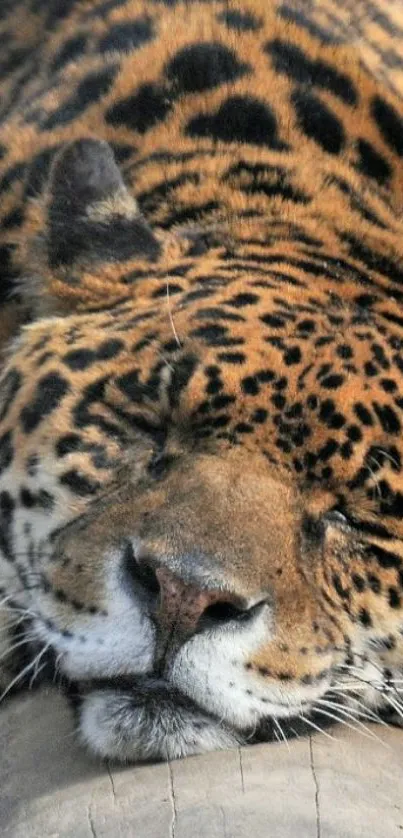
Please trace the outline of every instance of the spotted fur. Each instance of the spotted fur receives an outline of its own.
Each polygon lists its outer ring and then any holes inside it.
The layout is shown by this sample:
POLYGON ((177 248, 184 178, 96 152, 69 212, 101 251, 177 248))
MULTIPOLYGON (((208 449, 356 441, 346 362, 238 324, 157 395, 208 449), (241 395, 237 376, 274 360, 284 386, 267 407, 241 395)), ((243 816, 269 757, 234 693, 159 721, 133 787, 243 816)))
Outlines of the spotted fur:
POLYGON ((357 3, 299 2, 143 0, 15 0, 1 3, 0 243, 2 296, 0 414, 0 565, 2 585, 1 680, 4 692, 58 673, 74 699, 83 740, 101 755, 123 759, 175 756, 236 744, 298 718, 315 727, 315 718, 402 718, 403 638, 403 533, 402 430, 403 390, 403 111, 399 3, 357 3))

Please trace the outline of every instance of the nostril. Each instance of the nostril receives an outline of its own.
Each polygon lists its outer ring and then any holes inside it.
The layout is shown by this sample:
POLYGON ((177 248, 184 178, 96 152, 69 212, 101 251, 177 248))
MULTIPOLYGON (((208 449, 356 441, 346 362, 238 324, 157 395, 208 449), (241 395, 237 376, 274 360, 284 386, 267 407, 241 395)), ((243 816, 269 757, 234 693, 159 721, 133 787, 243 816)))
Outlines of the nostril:
POLYGON ((157 595, 160 590, 160 586, 154 570, 150 564, 148 564, 146 560, 142 560, 137 565, 135 573, 137 579, 149 593, 157 595))
POLYGON ((245 615, 248 612, 239 608, 232 603, 223 601, 215 603, 208 607, 203 613, 202 618, 206 618, 216 622, 225 622, 234 619, 238 619, 245 615))
POLYGON ((129 576, 132 584, 139 586, 150 594, 155 596, 159 594, 160 590, 160 586, 154 569, 151 563, 145 558, 138 559, 135 554, 131 543, 130 542, 125 546, 123 560, 126 574, 129 576))
POLYGON ((247 621, 253 618, 267 601, 261 601, 250 607, 243 607, 230 601, 219 601, 207 607, 199 619, 197 629, 201 630, 205 628, 217 626, 220 624, 229 623, 234 621, 239 622, 247 621))

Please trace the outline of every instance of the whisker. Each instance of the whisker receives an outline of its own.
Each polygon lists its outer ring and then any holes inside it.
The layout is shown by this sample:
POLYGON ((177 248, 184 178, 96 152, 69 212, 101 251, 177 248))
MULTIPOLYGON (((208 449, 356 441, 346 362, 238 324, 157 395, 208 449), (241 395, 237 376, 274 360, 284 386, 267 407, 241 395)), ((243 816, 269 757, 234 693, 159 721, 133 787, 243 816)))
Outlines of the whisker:
POLYGON ((383 744, 381 739, 359 719, 365 717, 363 713, 359 711, 354 711, 352 707, 348 709, 340 705, 336 702, 333 702, 326 699, 320 699, 315 702, 315 705, 320 705, 320 712, 324 712, 322 709, 323 705, 324 707, 336 710, 343 718, 339 721, 347 726, 351 726, 353 730, 359 728, 358 732, 360 732, 368 738, 374 739, 383 744), (349 724, 343 720, 345 718, 349 719, 355 723, 356 727, 348 725, 349 724), (359 717, 358 717, 353 713, 355 712, 359 713, 359 717))
POLYGON ((0 657, 0 661, 4 660, 7 657, 13 652, 17 649, 24 645, 28 645, 31 641, 32 643, 32 638, 30 638, 24 637, 24 638, 13 644, 9 647, 6 650, 0 657))
POLYGON ((16 619, 7 619, 6 630, 6 634, 11 629, 13 630, 19 625, 23 623, 27 620, 25 616, 21 616, 16 619))
POLYGON ((366 734, 363 730, 359 730, 356 725, 351 724, 342 717, 335 714, 326 709, 321 706, 317 708, 320 713, 321 714, 341 724, 355 732, 359 732, 363 737, 370 739, 376 739, 377 737, 370 733, 366 734))
POLYGON ((279 732, 282 739, 286 745, 288 750, 290 750, 288 739, 279 721, 276 717, 273 717, 272 719, 279 732))
POLYGON ((330 740, 335 741, 335 737, 334 737, 325 730, 324 730, 313 722, 312 720, 300 713, 299 717, 300 719, 315 729, 316 731, 330 739, 330 740))
POLYGON ((39 614, 29 609, 23 607, 13 606, 13 607, 9 609, 11 614, 15 613, 19 613, 38 619, 38 620, 43 622, 43 621, 39 614))
POLYGON ((22 592, 22 588, 18 591, 13 593, 11 593, 6 596, 1 600, 0 601, 0 608, 2 608, 11 600, 17 595, 22 592))
POLYGON ((59 680, 59 687, 60 685, 61 680, 62 676, 62 673, 60 669, 60 663, 63 658, 65 655, 65 651, 61 651, 57 656, 54 663, 54 673, 52 681, 55 685, 58 678, 59 680))
MULTIPOLYGON (((361 690, 364 691, 366 690, 368 686, 366 682, 364 683, 339 684, 337 685, 337 689, 340 693, 342 691, 347 694, 351 693, 353 694, 356 692, 361 690)), ((331 689, 332 691, 336 689, 336 685, 332 685, 331 689)))
POLYGON ((399 470, 400 466, 396 459, 388 452, 384 449, 379 448, 379 452, 387 459, 399 470))
POLYGON ((368 686, 366 687, 372 688, 384 695, 385 695, 387 690, 391 690, 396 693, 397 698, 400 699, 400 693, 395 684, 395 679, 389 679, 385 682, 383 669, 372 660, 367 662, 374 666, 374 667, 381 677, 381 680, 377 682, 367 680, 362 677, 362 671, 355 667, 348 667, 348 671, 352 673, 354 678, 362 682, 368 686))
MULTIPOLYGON (((388 727, 387 723, 373 710, 362 702, 358 700, 355 696, 349 695, 348 698, 348 702, 347 706, 353 710, 355 709, 351 707, 351 702, 353 702, 359 706, 362 710, 356 711, 362 713, 363 718, 365 717, 377 724, 380 724, 386 727, 388 727)), ((340 690, 336 687, 332 687, 332 693, 334 692, 339 693, 344 696, 345 694, 344 690, 340 690)))
POLYGON ((28 689, 31 690, 33 686, 35 680, 43 669, 44 669, 46 665, 46 661, 39 667, 35 666, 35 670, 29 682, 28 689))
MULTIPOLYGON (((365 684, 369 687, 374 686, 374 682, 373 679, 369 680, 362 676, 365 674, 361 668, 351 665, 343 667, 349 675, 361 682, 365 684)), ((383 674, 381 669, 374 664, 373 665, 378 674, 383 674)), ((382 684, 382 681, 379 681, 378 684, 382 684)))
POLYGON ((244 736, 245 742, 249 742, 249 741, 253 740, 256 734, 257 726, 257 721, 255 720, 254 724, 250 731, 247 735, 246 733, 244 736))
POLYGON ((22 680, 27 673, 36 665, 38 659, 41 659, 43 655, 49 648, 51 644, 47 644, 38 655, 21 670, 10 683, 0 696, 0 704, 7 695, 18 682, 22 680))
POLYGON ((384 697, 385 699, 395 711, 400 718, 403 719, 403 704, 391 698, 390 694, 385 694, 384 697))

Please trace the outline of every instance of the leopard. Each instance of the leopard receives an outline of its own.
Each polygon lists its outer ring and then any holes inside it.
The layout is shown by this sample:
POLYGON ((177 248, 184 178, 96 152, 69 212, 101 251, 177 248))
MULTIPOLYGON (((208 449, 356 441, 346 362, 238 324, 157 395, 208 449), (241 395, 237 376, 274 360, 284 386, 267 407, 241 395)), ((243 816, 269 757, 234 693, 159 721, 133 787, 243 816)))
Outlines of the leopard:
POLYGON ((402 14, 400 2, 326 0, 3 0, 0 11, 0 357, 0 703, 21 689, 56 683, 73 706, 80 740, 96 756, 123 762, 169 759, 322 729, 338 721, 358 728, 383 721, 398 725, 403 719, 403 108, 402 14))

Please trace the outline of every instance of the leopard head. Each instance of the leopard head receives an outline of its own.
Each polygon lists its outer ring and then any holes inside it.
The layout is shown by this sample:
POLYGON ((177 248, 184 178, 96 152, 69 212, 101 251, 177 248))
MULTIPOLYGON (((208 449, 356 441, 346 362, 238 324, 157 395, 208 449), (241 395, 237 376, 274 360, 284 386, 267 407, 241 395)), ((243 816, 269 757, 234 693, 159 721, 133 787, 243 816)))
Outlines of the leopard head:
POLYGON ((228 241, 237 260, 233 230, 176 230, 175 234, 149 229, 127 189, 107 144, 83 139, 63 149, 53 165, 45 197, 31 208, 31 236, 20 244, 20 259, 28 278, 21 290, 35 317, 12 345, 1 383, 0 476, 1 547, 11 607, 26 610, 34 662, 48 655, 77 694, 82 737, 100 754, 125 759, 181 755, 237 743, 272 719, 279 723, 326 708, 326 694, 364 683, 369 713, 381 706, 384 697, 375 684, 385 654, 397 655, 401 634, 402 490, 399 422, 394 396, 401 373, 387 360, 393 351, 375 322, 361 324, 353 308, 310 302, 311 314, 291 290, 282 307, 282 336, 278 339, 279 304, 268 291, 249 290, 250 269, 228 284, 228 241), (361 373, 374 343, 388 364, 388 386, 361 373))

